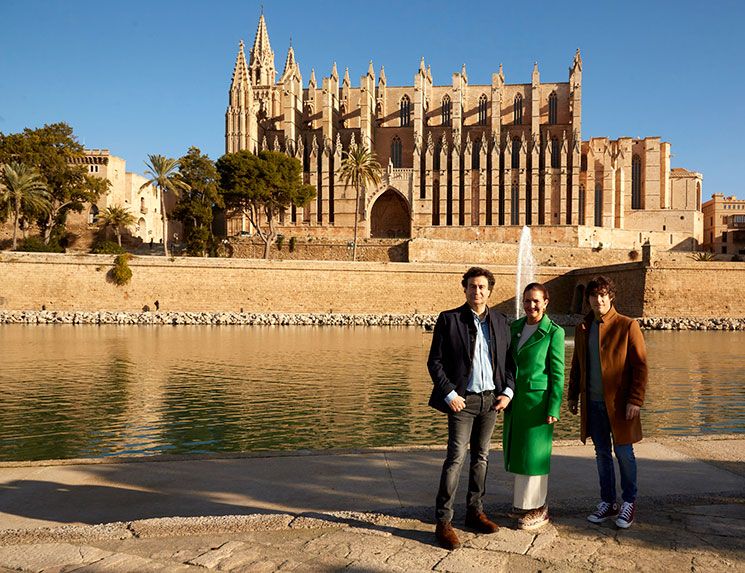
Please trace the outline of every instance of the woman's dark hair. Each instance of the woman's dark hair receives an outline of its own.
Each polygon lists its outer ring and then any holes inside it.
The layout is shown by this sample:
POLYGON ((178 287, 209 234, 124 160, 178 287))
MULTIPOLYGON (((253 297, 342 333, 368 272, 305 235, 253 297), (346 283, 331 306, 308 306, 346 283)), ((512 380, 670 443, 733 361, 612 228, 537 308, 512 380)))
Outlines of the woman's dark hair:
POLYGON ((495 285, 495 278, 492 272, 484 268, 478 267, 470 267, 463 276, 461 284, 465 290, 468 284, 468 280, 471 278, 482 276, 486 278, 488 282, 489 290, 492 291, 495 285))
POLYGON ((549 300, 549 296, 548 289, 541 283, 534 282, 528 284, 523 291, 523 298, 529 291, 533 290, 537 290, 542 292, 544 300, 549 300))
POLYGON ((589 302, 589 297, 594 294, 605 294, 609 295, 611 301, 614 301, 616 296, 616 287, 613 280, 603 275, 599 275, 590 280, 585 290, 585 297, 589 302))

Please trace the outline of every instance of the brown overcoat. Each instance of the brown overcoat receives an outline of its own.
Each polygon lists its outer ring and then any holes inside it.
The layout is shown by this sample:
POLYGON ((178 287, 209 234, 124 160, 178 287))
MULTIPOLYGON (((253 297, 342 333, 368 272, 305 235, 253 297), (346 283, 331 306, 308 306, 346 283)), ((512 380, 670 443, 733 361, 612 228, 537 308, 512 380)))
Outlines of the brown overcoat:
MULTIPOLYGON (((600 357, 605 402, 615 444, 630 444, 642 440, 642 432, 640 416, 636 416, 631 420, 626 420, 626 407, 628 403, 639 406, 643 406, 648 377, 645 343, 641 330, 636 320, 620 314, 612 307, 599 324, 599 335, 600 357)), ((585 442, 588 435, 587 418, 587 346, 589 331, 594 316, 591 312, 577 327, 575 333, 575 345, 570 372, 568 391, 568 401, 580 401, 581 423, 581 441, 585 442)))

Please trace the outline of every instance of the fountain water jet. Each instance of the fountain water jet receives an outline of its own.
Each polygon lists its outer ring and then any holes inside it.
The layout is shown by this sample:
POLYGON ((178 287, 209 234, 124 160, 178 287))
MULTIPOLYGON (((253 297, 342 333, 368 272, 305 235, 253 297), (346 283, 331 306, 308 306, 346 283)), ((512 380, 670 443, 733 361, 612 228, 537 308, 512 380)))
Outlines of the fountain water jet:
POLYGON ((527 226, 523 226, 521 233, 519 244, 517 266, 515 298, 515 319, 519 318, 524 314, 522 308, 522 295, 524 287, 535 281, 535 272, 536 266, 532 251, 532 241, 530 228, 527 226))

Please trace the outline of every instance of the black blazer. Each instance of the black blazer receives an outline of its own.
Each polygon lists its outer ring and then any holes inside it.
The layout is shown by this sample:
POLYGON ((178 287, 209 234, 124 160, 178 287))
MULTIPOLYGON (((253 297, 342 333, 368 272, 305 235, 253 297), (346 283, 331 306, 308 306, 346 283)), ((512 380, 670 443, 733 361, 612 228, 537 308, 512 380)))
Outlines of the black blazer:
MULTIPOLYGON (((434 386, 429 402, 430 406, 446 413, 452 411, 444 399, 454 389, 460 396, 465 397, 468 381, 472 366, 475 343, 477 333, 472 311, 467 303, 460 307, 440 313, 435 326, 427 365, 434 386)), ((515 365, 509 350, 511 336, 509 326, 505 315, 491 308, 488 315, 490 338, 490 348, 494 377, 495 391, 498 395, 506 388, 515 389, 515 365)))

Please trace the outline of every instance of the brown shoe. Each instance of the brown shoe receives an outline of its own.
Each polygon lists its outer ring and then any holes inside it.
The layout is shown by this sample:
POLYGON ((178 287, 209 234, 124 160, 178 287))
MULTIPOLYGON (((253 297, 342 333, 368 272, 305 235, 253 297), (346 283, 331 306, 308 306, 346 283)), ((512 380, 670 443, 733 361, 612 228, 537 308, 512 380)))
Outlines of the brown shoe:
POLYGON ((473 510, 468 509, 464 525, 470 528, 474 529, 481 533, 490 534, 495 532, 499 529, 498 525, 488 518, 483 511, 473 510))
POLYGON ((461 547, 461 543, 454 529, 449 521, 438 521, 436 526, 435 535, 440 546, 448 550, 453 550, 461 547))
POLYGON ((548 508, 545 503, 543 506, 529 511, 519 518, 517 524, 518 529, 527 530, 533 530, 538 529, 549 523, 550 519, 549 518, 548 508))

